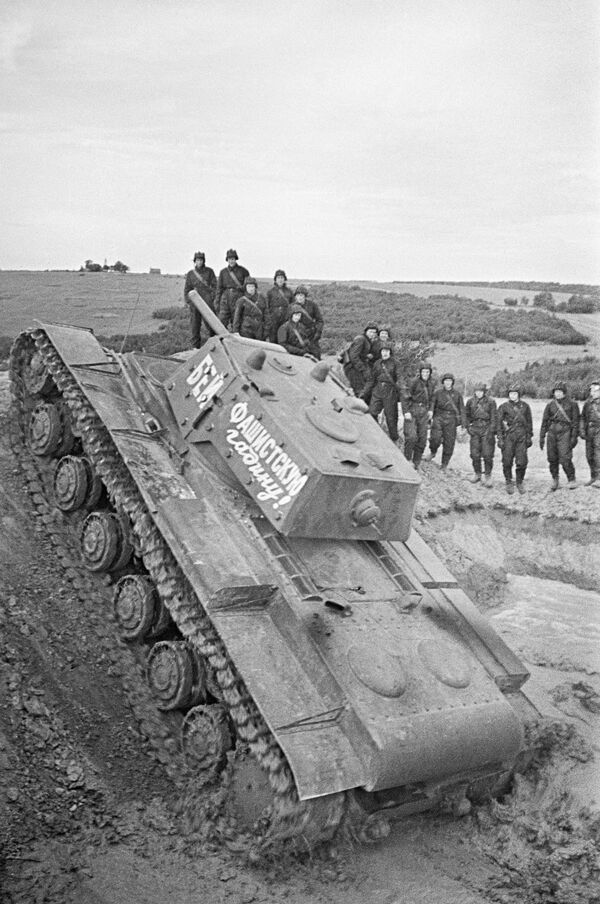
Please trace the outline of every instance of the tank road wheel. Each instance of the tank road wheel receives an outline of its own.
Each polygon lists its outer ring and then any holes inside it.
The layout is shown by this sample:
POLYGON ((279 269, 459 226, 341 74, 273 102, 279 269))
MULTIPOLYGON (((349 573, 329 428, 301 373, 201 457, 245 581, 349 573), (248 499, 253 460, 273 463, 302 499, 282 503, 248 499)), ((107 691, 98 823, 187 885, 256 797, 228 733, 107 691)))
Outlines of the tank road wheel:
POLYGON ((83 563, 92 572, 104 572, 124 567, 131 556, 132 550, 127 537, 123 522, 117 514, 106 511, 95 511, 88 515, 81 527, 80 546, 83 563))
POLYGON ((102 491, 102 485, 100 480, 94 473, 90 462, 86 458, 68 455, 59 460, 53 479, 53 485, 54 499, 57 507, 66 512, 74 511, 80 508, 85 504, 94 505, 98 502, 102 491))
POLYGON ((186 763, 191 770, 208 777, 213 777, 225 763, 226 753, 233 745, 226 708, 218 704, 194 706, 186 715, 181 729, 182 747, 186 763))
POLYGON ((62 420, 58 406, 51 403, 42 402, 35 407, 31 414, 29 425, 29 445, 32 452, 38 456, 52 455, 61 445, 62 437, 62 420))
POLYGON ((147 663, 147 679, 153 694, 157 700, 157 707, 162 710, 172 710, 194 705, 206 701, 206 692, 205 669, 198 656, 191 646, 184 641, 162 641, 156 643, 149 652, 147 663))
POLYGON ((24 367, 23 376, 23 382, 28 392, 32 395, 47 395, 55 385, 53 379, 43 363, 43 358, 39 351, 34 351, 30 360, 24 367))
POLYGON ((113 597, 114 614, 123 638, 132 641, 141 641, 150 636, 159 636, 169 625, 171 621, 170 616, 163 604, 151 579, 145 576, 136 574, 132 574, 121 577, 115 586, 113 597))

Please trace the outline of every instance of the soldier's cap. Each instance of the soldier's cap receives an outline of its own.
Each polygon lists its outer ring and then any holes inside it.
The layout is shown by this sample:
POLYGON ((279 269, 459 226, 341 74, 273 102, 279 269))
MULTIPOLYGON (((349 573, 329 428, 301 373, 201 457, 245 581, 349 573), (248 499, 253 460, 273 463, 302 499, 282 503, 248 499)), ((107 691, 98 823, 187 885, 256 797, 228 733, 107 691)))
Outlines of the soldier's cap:
POLYGON ((384 324, 379 327, 379 333, 386 331, 391 338, 392 333, 390 324, 384 324))
POLYGON ((522 388, 520 384, 516 383, 513 383, 508 386, 508 392, 517 392, 520 396, 522 392, 522 388))
POLYGON ((201 251, 196 251, 194 255, 193 260, 195 261, 199 259, 206 260, 205 253, 201 251))
POLYGON ((308 296, 308 292, 307 288, 303 285, 299 285, 295 290, 294 292, 294 296, 300 295, 304 295, 306 297, 308 296))
POLYGON ((392 351, 394 347, 392 342, 386 340, 381 342, 380 347, 382 349, 387 349, 391 351, 392 351))
POLYGON ((278 269, 275 271, 274 278, 274 282, 275 282, 278 276, 282 276, 285 280, 287 280, 287 276, 284 270, 282 269, 278 269))
POLYGON ((479 382, 474 385, 474 391, 479 391, 477 390, 484 391, 484 393, 487 389, 487 384, 483 382, 479 382))
POLYGON ((376 331, 378 331, 378 327, 377 323, 373 321, 369 321, 366 325, 364 329, 365 334, 368 330, 372 329, 376 331))
POLYGON ((552 391, 554 392, 556 390, 560 390, 565 394, 567 394, 567 386, 565 382, 563 381, 558 381, 554 383, 552 391))
POLYGON ((443 374, 441 378, 442 383, 446 380, 450 380, 455 383, 455 378, 453 374, 448 372, 448 373, 443 374))
POLYGON ((230 259, 233 259, 238 260, 239 258, 237 251, 234 249, 229 249, 226 253, 226 261, 230 259))
POLYGON ((251 284, 255 286, 255 287, 259 287, 257 281, 254 277, 250 276, 246 276, 244 280, 244 287, 245 287, 251 284))
POLYGON ((302 314, 304 310, 301 304, 293 303, 290 308, 291 314, 297 313, 301 313, 302 314))
POLYGON ((420 373, 425 370, 429 370, 430 374, 432 371, 432 367, 430 363, 426 362, 422 362, 419 366, 419 373, 420 373))

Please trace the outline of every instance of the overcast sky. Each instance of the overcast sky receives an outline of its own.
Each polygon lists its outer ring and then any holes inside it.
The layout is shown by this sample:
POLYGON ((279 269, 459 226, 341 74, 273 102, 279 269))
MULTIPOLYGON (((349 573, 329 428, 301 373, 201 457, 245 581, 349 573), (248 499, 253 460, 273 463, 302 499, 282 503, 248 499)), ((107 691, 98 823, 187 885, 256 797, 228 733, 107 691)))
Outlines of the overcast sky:
POLYGON ((215 271, 224 266, 224 251, 233 245, 252 274, 266 277, 282 266, 290 277, 356 279, 529 279, 600 282, 599 122, 600 118, 600 2, 591 0, 188 0, 0 0, 0 268, 77 268, 87 258, 125 261, 132 269, 184 273, 195 250, 204 250, 215 271))

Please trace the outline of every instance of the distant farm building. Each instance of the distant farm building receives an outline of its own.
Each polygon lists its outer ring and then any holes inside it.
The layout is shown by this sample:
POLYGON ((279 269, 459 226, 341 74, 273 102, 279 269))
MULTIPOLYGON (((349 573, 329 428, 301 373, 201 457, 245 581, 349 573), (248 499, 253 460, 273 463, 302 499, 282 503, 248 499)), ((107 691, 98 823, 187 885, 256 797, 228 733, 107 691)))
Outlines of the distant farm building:
POLYGON ((161 268, 150 268, 148 272, 152 275, 161 275, 161 268))

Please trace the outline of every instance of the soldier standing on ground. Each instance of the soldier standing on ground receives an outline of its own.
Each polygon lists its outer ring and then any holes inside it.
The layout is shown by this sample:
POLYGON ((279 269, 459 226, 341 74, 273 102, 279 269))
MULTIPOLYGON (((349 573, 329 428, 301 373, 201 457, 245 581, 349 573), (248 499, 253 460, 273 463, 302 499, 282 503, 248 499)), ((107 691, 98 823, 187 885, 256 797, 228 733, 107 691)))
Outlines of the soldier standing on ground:
MULTIPOLYGON (((376 322, 368 322, 362 333, 353 339, 344 355, 343 371, 357 397, 362 395, 365 385, 371 377, 372 367, 377 349, 376 345, 378 333, 378 328, 376 322)), ((365 401, 369 404, 369 398, 365 397, 365 401)))
POLYGON ((244 294, 237 300, 233 321, 232 331, 241 335, 242 337, 263 340, 267 338, 269 327, 266 301, 258 292, 258 285, 255 277, 247 276, 244 281, 244 294))
POLYGON ((589 389, 589 396, 583 404, 580 421, 580 437, 586 441, 586 457, 590 470, 590 478, 586 485, 590 485, 600 489, 600 379, 591 382, 589 389))
POLYGON ((441 469, 445 471, 453 454, 458 426, 462 430, 466 429, 465 409, 463 397, 454 387, 455 378, 453 374, 447 373, 442 376, 442 387, 433 394, 432 417, 432 422, 429 445, 429 453, 424 456, 425 460, 430 460, 435 457, 438 448, 442 445, 442 454, 441 469))
POLYGON ((572 460, 572 451, 578 441, 579 427, 579 408, 576 402, 568 397, 566 382, 558 381, 553 388, 553 397, 546 406, 543 413, 539 442, 542 450, 546 439, 547 456, 549 464, 549 469, 552 477, 551 490, 556 491, 559 486, 559 466, 562 466, 568 481, 568 487, 572 489, 576 488, 575 469, 572 460))
POLYGON ((532 446, 533 430, 532 416, 530 406, 520 398, 522 388, 516 384, 509 386, 508 400, 499 406, 497 414, 497 434, 498 446, 502 452, 502 462, 507 494, 513 494, 515 489, 512 478, 512 467, 514 461, 515 467, 516 487, 519 493, 524 494, 523 482, 528 464, 527 449, 532 446))
POLYGON ((221 270, 218 277, 215 301, 215 309, 224 326, 231 331, 237 302, 244 292, 244 280, 250 275, 248 270, 237 263, 238 255, 236 249, 229 249, 226 254, 227 267, 221 270))
POLYGON ((292 290, 287 286, 286 282, 287 278, 284 270, 278 268, 274 275, 274 284, 267 294, 267 304, 270 324, 269 341, 276 343, 279 327, 289 320, 290 308, 293 298, 292 290))
POLYGON ((306 287, 299 285, 294 292, 294 302, 302 306, 302 321, 306 329, 311 347, 310 352, 313 356, 320 360, 321 356, 320 339, 323 331, 324 323, 322 315, 318 306, 313 300, 308 297, 308 291, 306 287))
POLYGON ((412 461, 414 468, 418 471, 427 441, 427 431, 432 418, 432 410, 435 385, 431 378, 432 368, 426 361, 420 365, 418 376, 410 384, 405 404, 404 425, 404 454, 408 461, 412 461))
MULTIPOLYGON (((210 268, 205 266, 205 253, 197 250, 193 257, 194 268, 187 273, 184 286, 184 300, 190 310, 190 320, 193 348, 199 348, 203 343, 201 333, 204 322, 200 314, 189 298, 189 293, 194 289, 214 312, 214 302, 217 284, 214 271, 210 268)), ((205 327, 207 338, 215 334, 209 327, 205 327)))
POLYGON ((470 437, 470 452, 474 473, 469 479, 473 484, 482 480, 482 458, 484 467, 483 485, 488 488, 492 486, 491 477, 495 447, 496 421, 497 410, 495 401, 487 395, 487 387, 485 383, 477 383, 474 388, 474 396, 468 399, 465 408, 467 427, 470 437))
POLYGON ((301 305, 293 303, 290 309, 290 319, 280 326, 278 330, 277 342, 285 348, 287 352, 293 355, 302 356, 310 354, 310 347, 308 335, 305 327, 302 321, 303 309, 301 305))
POLYGON ((399 374, 397 365, 392 355, 393 345, 390 341, 381 343, 380 350, 380 358, 374 362, 371 374, 364 387, 360 397, 365 400, 370 397, 369 412, 376 421, 383 409, 385 417, 389 435, 393 442, 397 443, 399 438, 398 431, 398 403, 404 401, 404 387, 399 374))

